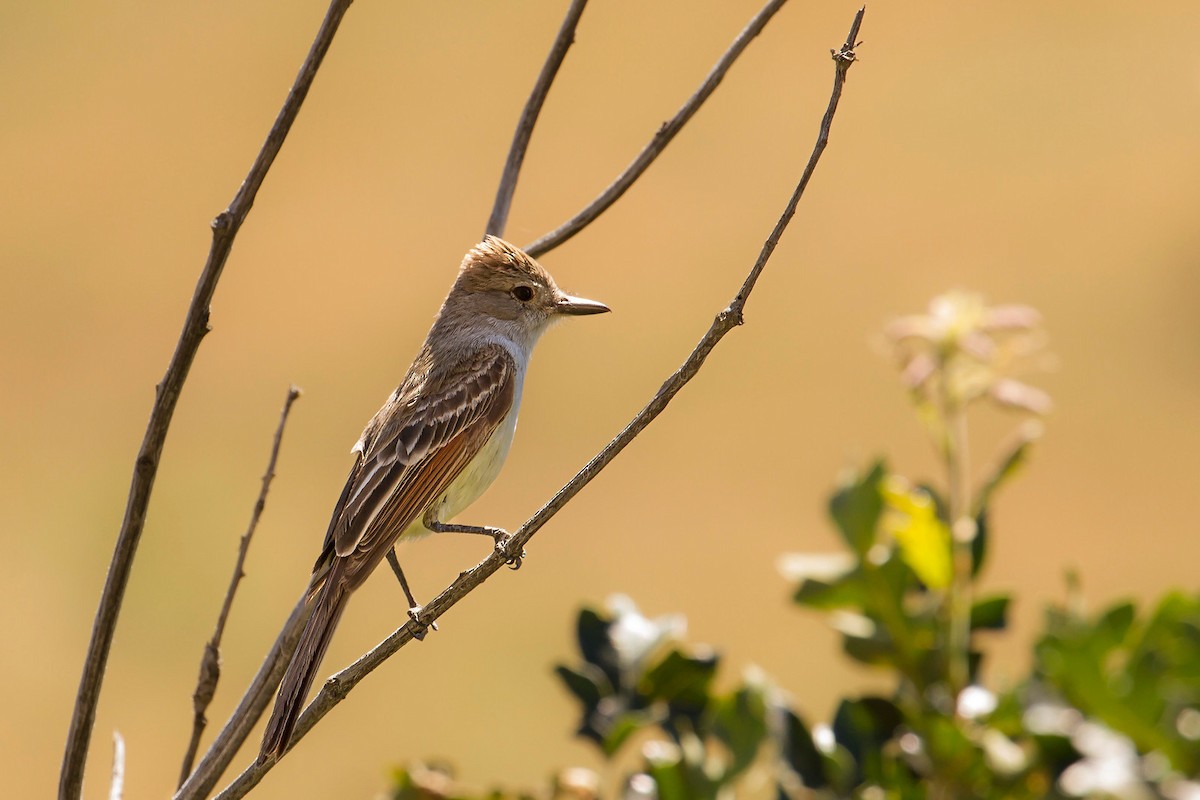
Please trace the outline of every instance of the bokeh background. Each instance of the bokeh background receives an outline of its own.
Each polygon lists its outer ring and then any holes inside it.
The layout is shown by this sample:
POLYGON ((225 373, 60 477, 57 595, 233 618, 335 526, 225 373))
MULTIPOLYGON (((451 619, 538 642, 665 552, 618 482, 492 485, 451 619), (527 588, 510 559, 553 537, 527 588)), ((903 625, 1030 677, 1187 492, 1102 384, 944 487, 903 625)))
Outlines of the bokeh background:
MULTIPOLYGON (((1044 602, 1064 596, 1064 570, 1077 569, 1092 603, 1196 585, 1200 433, 1200 58, 1196 3, 871 3, 830 149, 738 329, 664 415, 534 540, 525 570, 501 574, 444 618, 441 632, 401 653, 362 685, 260 786, 259 797, 369 798, 384 788, 390 763, 444 755, 469 783, 537 786, 556 766, 597 764, 590 749, 570 737, 573 710, 550 668, 571 655, 575 608, 624 591, 649 614, 686 613, 691 637, 727 652, 726 680, 757 664, 793 693, 812 721, 826 717, 839 693, 878 685, 869 672, 847 665, 823 621, 792 608, 774 562, 782 552, 835 548, 823 503, 839 471, 885 452, 899 472, 937 478, 936 464, 876 337, 884 322, 955 286, 1042 310, 1057 368, 1031 377, 1057 404, 1029 470, 998 499, 988 585, 1018 592, 1013 632, 995 640, 997 683, 1017 678, 1044 602)), ((567 2, 360 2, 355 4, 238 241, 213 305, 212 324, 176 412, 99 707, 86 797, 106 796, 113 729, 128 741, 127 797, 167 797, 189 732, 194 675, 254 500, 288 383, 303 386, 227 638, 214 724, 224 719, 306 579, 361 427, 400 378, 467 249, 482 232, 515 121, 567 2)), ((51 796, 93 612, 122 514, 133 456, 209 244, 208 222, 228 203, 264 137, 324 12, 323 2, 118 3, 5 3, 0 9, 0 271, 0 481, 4 560, 0 759, 9 797, 51 796)), ((609 302, 615 313, 562 326, 542 343, 527 385, 520 432, 505 474, 463 520, 516 527, 642 406, 730 298, 778 215, 808 154, 831 84, 829 49, 842 41, 856 5, 794 1, 781 12, 675 143, 616 208, 543 261, 567 289, 609 302)), ((758 0, 611 0, 589 6, 534 138, 506 236, 528 243, 586 204, 680 105, 758 7, 758 0)), ((399 588, 381 573, 352 602, 325 664, 330 673, 375 643, 405 617, 399 588)), ((484 542, 448 537, 401 550, 417 592, 427 598, 486 553, 484 542)), ((1014 419, 982 416, 975 428, 979 464, 1014 419)))

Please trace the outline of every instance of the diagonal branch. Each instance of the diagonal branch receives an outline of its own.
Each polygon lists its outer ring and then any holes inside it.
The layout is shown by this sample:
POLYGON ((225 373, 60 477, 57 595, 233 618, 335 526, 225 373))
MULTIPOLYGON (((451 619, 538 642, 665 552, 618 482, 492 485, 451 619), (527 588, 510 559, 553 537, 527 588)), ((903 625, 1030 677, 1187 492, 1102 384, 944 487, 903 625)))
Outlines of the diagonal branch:
POLYGON ((537 118, 567 51, 574 41, 574 33, 588 0, 572 0, 571 4, 524 109, 517 126, 485 233, 498 236, 503 235, 520 171, 537 118))
MULTIPOLYGON (((302 715, 292 736, 293 746, 365 677, 408 642, 421 627, 435 620, 502 567, 564 506, 599 473, 664 410, 677 393, 699 372, 709 354, 730 331, 742 323, 745 304, 792 217, 827 144, 831 124, 839 102, 848 69, 855 61, 855 45, 865 10, 865 6, 857 12, 844 45, 832 53, 835 64, 834 85, 815 145, 803 173, 781 216, 765 242, 756 261, 728 306, 720 312, 683 364, 664 384, 651 400, 615 438, 564 486, 515 533, 503 551, 497 550, 475 567, 464 573, 422 609, 420 623, 411 620, 358 660, 329 679, 302 715)), ((236 800, 249 792, 278 761, 256 762, 217 796, 216 800, 236 800)))
POLYGON ((178 343, 158 390, 144 437, 136 459, 126 509, 93 625, 63 757, 59 789, 60 800, 78 800, 81 794, 84 773, 99 694, 122 602, 145 521, 146 512, 168 429, 181 391, 200 344, 208 329, 209 306, 234 240, 307 95, 317 71, 352 0, 333 0, 310 50, 261 149, 230 205, 212 223, 212 245, 189 307, 178 343))
POLYGON ((310 612, 309 595, 307 589, 299 599, 238 705, 188 778, 176 792, 172 800, 199 800, 211 792, 270 703, 282 679, 290 658, 296 647, 310 612))
POLYGON ((277 429, 259 497, 255 505, 249 529, 242 538, 233 577, 220 613, 214 637, 206 646, 201 666, 200 680, 194 695, 196 706, 192 737, 184 761, 176 797, 195 797, 206 795, 218 781, 235 753, 265 709, 287 666, 288 658, 295 648, 309 612, 309 593, 307 589, 298 601, 235 711, 193 771, 193 763, 198 749, 199 739, 207 723, 204 715, 213 694, 219 673, 219 644, 237 586, 243 574, 243 567, 251 536, 264 507, 267 491, 273 477, 284 430, 292 405, 302 392, 293 385, 289 390, 277 429))
POLYGON ((212 638, 206 643, 202 657, 198 681, 193 697, 194 712, 192 734, 182 763, 179 786, 183 785, 192 770, 200 740, 207 725, 206 711, 215 694, 220 675, 220 646, 236 592, 245 573, 244 566, 251 541, 265 507, 266 499, 275 471, 284 431, 292 405, 302 393, 295 385, 289 387, 275 434, 265 473, 262 478, 260 491, 254 506, 248 528, 241 538, 233 573, 218 618, 212 638))
POLYGON ((710 71, 701 85, 668 122, 663 123, 651 140, 618 177, 586 207, 556 229, 523 248, 527 253, 536 258, 559 246, 579 232, 597 218, 622 196, 655 160, 715 90, 739 56, 782 7, 787 0, 770 0, 751 20, 710 71))

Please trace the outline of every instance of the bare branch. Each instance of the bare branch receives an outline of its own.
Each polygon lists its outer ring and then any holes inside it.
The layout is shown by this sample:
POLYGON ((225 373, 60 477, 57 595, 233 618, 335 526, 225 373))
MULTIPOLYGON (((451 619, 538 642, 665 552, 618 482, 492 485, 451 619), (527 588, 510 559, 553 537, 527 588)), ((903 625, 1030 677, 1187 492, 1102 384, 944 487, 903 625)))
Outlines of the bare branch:
POLYGON ((352 0, 333 0, 310 50, 263 145, 229 207, 212 222, 212 245, 189 307, 178 343, 158 390, 144 437, 136 459, 126 509, 96 614, 68 734, 60 777, 59 800, 79 800, 83 777, 99 694, 117 621, 136 551, 144 526, 146 512, 167 433, 180 392, 203 337, 208 331, 209 306, 234 240, 269 169, 288 134, 341 21, 352 0))
POLYGON ((178 786, 182 786, 191 772, 202 735, 207 724, 206 711, 215 693, 220 675, 220 647, 224 631, 238 587, 245 574, 244 567, 250 543, 265 507, 266 498, 273 479, 284 431, 292 405, 302 393, 295 385, 289 387, 275 435, 266 470, 262 478, 260 491, 254 506, 248 528, 241 538, 234 569, 218 618, 212 638, 206 643, 200 666, 198 682, 193 695, 194 714, 192 734, 183 760, 178 786))
POLYGON ((239 703, 192 773, 174 795, 174 800, 196 800, 207 796, 216 785, 243 743, 270 703, 286 669, 309 614, 309 593, 306 588, 304 595, 299 599, 255 677, 239 703))
POLYGON ((574 39, 575 30, 588 0, 573 0, 526 104, 517 126, 485 233, 497 236, 503 235, 520 171, 535 123, 555 77, 574 39))
POLYGON ((113 731, 114 750, 113 754, 112 773, 109 796, 109 800, 122 800, 124 785, 125 761, 125 745, 123 737, 118 731, 113 731))
POLYGON ((564 243, 596 219, 623 195, 654 161, 715 90, 739 56, 782 7, 787 0, 770 0, 751 20, 710 71, 701 85, 669 121, 664 122, 647 145, 612 183, 586 207, 556 229, 522 248, 536 258, 564 243))
MULTIPOLYGON (((653 398, 609 444, 566 484, 514 534, 503 550, 497 550, 475 567, 460 574, 458 578, 423 608, 419 621, 411 620, 358 660, 329 679, 302 715, 292 736, 292 747, 367 675, 414 637, 421 627, 434 621, 519 553, 536 532, 540 529, 659 415, 676 395, 699 371, 708 355, 730 330, 742 324, 744 307, 757 281, 791 219, 826 146, 833 117, 839 102, 847 71, 855 59, 854 45, 866 7, 857 12, 845 45, 833 53, 835 64, 834 85, 815 145, 800 179, 780 218, 765 242, 756 261, 730 304, 719 313, 683 364, 663 385, 653 398)), ((249 792, 278 761, 256 762, 217 796, 216 800, 236 800, 249 792)))

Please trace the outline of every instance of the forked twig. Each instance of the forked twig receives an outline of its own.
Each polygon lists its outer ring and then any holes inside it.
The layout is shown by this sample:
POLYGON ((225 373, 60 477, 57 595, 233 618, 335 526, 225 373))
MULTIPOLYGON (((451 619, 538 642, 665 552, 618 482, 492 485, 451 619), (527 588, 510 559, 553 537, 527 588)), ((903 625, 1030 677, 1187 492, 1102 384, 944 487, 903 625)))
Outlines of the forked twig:
POLYGON ((588 0, 572 0, 571 4, 519 120, 505 165, 485 234, 499 236, 503 235, 520 171, 536 120, 569 47, 573 44, 575 30, 588 0))
POLYGON ((220 646, 236 592, 245 573, 244 566, 252 538, 265 507, 266 498, 273 479, 285 428, 292 405, 302 392, 294 385, 289 388, 275 434, 266 470, 262 478, 260 492, 254 505, 248 528, 241 538, 233 573, 217 621, 213 635, 205 646, 201 661, 197 685, 193 695, 193 725, 191 737, 183 761, 178 785, 182 786, 191 773, 200 740, 207 724, 206 711, 214 696, 220 676, 220 646))
POLYGON ((60 775, 59 800, 79 800, 99 695, 118 617, 140 538, 165 439, 180 393, 201 341, 207 332, 210 303, 235 238, 252 205, 266 175, 293 124, 340 23, 352 0, 332 0, 317 36, 266 139, 246 177, 227 209, 213 220, 211 249, 199 279, 174 353, 159 385, 147 428, 136 459, 126 509, 95 618, 71 720, 60 775))
POLYGON ((535 258, 548 252, 577 234, 618 200, 654 161, 715 90, 735 61, 782 7, 787 0, 770 0, 751 20, 710 71, 701 85, 668 122, 663 123, 651 140, 618 177, 586 207, 556 229, 522 248, 535 258))
MULTIPOLYGON (((827 144, 832 121, 840 99, 847 72, 856 59, 854 48, 865 11, 864 7, 857 12, 844 45, 833 53, 835 72, 833 90, 819 129, 818 137, 801 177, 784 210, 731 303, 719 313, 683 364, 663 385, 652 399, 614 439, 565 485, 514 534, 504 551, 497 550, 474 568, 462 573, 454 582, 424 607, 421 616, 421 625, 434 621, 503 566, 564 506, 658 416, 676 395, 700 370, 710 352, 735 327, 742 324, 745 304, 792 217, 827 144)), ((409 621, 377 646, 328 680, 300 718, 292 737, 293 746, 367 675, 414 637, 419 627, 417 621, 409 621)), ((278 761, 260 762, 256 761, 217 796, 216 800, 236 800, 249 792, 278 761)))

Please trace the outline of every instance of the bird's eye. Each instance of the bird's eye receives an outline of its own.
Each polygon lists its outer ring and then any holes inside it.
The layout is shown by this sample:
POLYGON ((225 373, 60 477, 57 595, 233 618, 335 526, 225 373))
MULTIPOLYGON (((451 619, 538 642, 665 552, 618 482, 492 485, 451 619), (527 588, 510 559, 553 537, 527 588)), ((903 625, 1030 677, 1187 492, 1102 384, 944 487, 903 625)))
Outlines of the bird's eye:
POLYGON ((511 295, 517 300, 521 302, 528 302, 533 298, 534 292, 532 288, 526 285, 521 285, 514 287, 511 291, 511 295))

